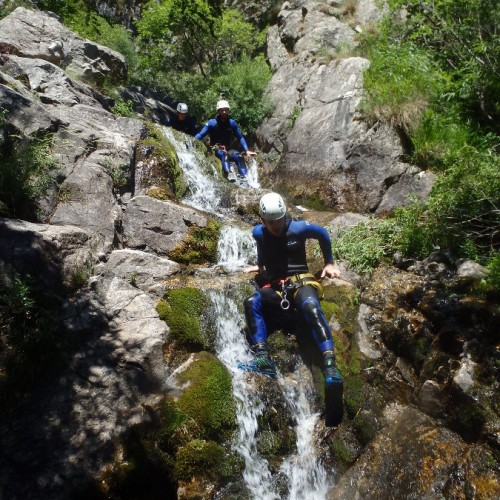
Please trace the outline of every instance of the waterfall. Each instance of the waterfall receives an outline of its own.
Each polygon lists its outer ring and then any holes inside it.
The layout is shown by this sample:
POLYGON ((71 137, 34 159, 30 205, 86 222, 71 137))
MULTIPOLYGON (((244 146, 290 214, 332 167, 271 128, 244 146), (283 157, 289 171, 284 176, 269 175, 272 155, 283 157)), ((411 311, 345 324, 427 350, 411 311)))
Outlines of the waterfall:
MULTIPOLYGON (((232 447, 244 460, 243 480, 252 498, 256 500, 278 500, 282 498, 276 491, 275 480, 266 459, 257 450, 257 440, 259 431, 258 420, 264 409, 262 400, 249 374, 237 368, 237 361, 247 362, 251 360, 251 354, 243 333, 244 319, 233 294, 222 291, 208 291, 216 330, 215 350, 217 356, 231 374, 233 395, 235 401, 238 429, 232 447)), ((296 421, 296 454, 285 459, 279 472, 280 476, 286 478, 288 483, 288 500, 324 500, 329 487, 326 472, 319 460, 314 444, 315 431, 320 416, 311 411, 305 387, 312 391, 311 384, 301 383, 300 367, 297 372, 284 378, 280 374, 276 380, 296 421)), ((223 191, 226 186, 212 165, 194 148, 190 136, 180 141, 170 129, 164 127, 164 133, 174 146, 189 189, 189 194, 183 201, 193 207, 227 219, 219 213, 223 191)), ((228 272, 237 271, 253 263, 256 255, 255 244, 250 229, 234 226, 226 222, 222 228, 218 243, 218 262, 215 267, 224 267, 228 272)), ((247 160, 248 176, 244 183, 236 183, 239 188, 259 188, 256 159, 251 158, 247 160)))
POLYGON ((193 146, 193 138, 186 136, 181 140, 176 138, 174 132, 168 127, 163 127, 164 134, 175 147, 179 161, 188 189, 189 194, 184 198, 183 202, 195 208, 217 215, 222 195, 222 183, 214 166, 203 157, 193 146))
MULTIPOLYGON (((237 422, 239 431, 232 448, 245 460, 244 482, 255 500, 271 500, 280 498, 273 489, 272 475, 269 470, 267 461, 257 452, 258 417, 262 414, 263 404, 254 386, 250 385, 249 380, 245 373, 237 368, 237 360, 245 362, 251 360, 251 355, 242 332, 244 320, 233 297, 220 291, 211 291, 209 295, 213 309, 217 334, 215 347, 217 356, 224 364, 232 376, 233 395, 236 403, 237 422)), ((288 500, 324 500, 330 486, 325 469, 319 461, 314 444, 315 431, 319 420, 319 414, 311 411, 305 385, 301 380, 300 367, 291 377, 283 378, 280 374, 276 381, 281 388, 291 412, 296 418, 296 432, 297 436, 296 453, 284 461, 281 467, 281 473, 288 479, 289 489, 288 500)))
POLYGON ((261 187, 258 178, 258 165, 256 159, 252 157, 246 161, 247 166, 248 170, 247 177, 248 187, 256 189, 261 187))
POLYGON ((249 265, 252 257, 255 259, 256 251, 255 242, 251 234, 250 230, 243 230, 236 227, 225 225, 221 231, 218 243, 218 255, 219 261, 217 265, 224 267, 230 271, 235 271, 249 265))
POLYGON ((234 300, 221 292, 211 292, 210 297, 213 306, 217 332, 216 347, 217 356, 224 364, 232 375, 233 396, 235 400, 239 433, 233 445, 234 450, 244 459, 245 467, 243 475, 246 486, 256 500, 279 500, 278 495, 272 490, 271 477, 267 462, 257 451, 258 416, 263 412, 263 405, 259 397, 252 389, 246 380, 245 373, 237 368, 237 360, 246 361, 251 359, 242 330, 243 319, 234 300))
POLYGON ((295 455, 287 458, 281 466, 281 471, 287 476, 290 485, 289 500, 301 500, 305 498, 309 500, 324 500, 330 486, 326 472, 319 460, 314 445, 315 430, 319 420, 319 413, 312 413, 309 403, 305 386, 301 379, 300 374, 301 366, 293 375, 293 380, 285 380, 280 377, 280 385, 293 413, 296 417, 297 423, 296 431, 297 435, 297 451, 295 455))

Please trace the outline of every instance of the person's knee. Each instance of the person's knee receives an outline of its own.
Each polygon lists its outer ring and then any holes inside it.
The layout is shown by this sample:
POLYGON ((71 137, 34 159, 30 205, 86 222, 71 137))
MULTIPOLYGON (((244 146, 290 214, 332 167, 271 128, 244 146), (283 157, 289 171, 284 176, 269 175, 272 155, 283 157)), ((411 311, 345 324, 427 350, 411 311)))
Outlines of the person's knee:
POLYGON ((251 313, 260 307, 260 295, 256 292, 246 298, 245 298, 243 303, 244 305, 244 310, 249 313, 251 313))
POLYGON ((317 318, 320 316, 321 312, 320 305, 318 301, 316 299, 312 298, 307 298, 303 303, 301 308, 304 314, 307 318, 317 318))

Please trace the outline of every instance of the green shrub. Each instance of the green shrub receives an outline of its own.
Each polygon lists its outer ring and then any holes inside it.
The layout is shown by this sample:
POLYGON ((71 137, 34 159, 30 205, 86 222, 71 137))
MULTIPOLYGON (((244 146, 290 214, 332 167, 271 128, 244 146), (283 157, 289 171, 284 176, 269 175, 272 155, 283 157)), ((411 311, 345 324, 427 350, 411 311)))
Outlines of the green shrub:
POLYGON ((64 348, 69 343, 69 339, 60 335, 60 326, 58 322, 57 309, 60 299, 42 287, 29 276, 15 276, 10 280, 4 275, 0 275, 0 414, 8 410, 11 405, 30 388, 31 384, 37 380, 56 364, 61 362, 61 356, 64 348))
POLYGON ((332 249, 333 255, 336 260, 345 259, 349 261, 351 267, 358 272, 363 273, 367 273, 377 266, 386 253, 387 249, 387 244, 378 230, 379 226, 379 222, 374 219, 367 222, 360 223, 353 227, 337 231, 332 237, 332 249))
POLYGON ((111 111, 115 114, 121 116, 128 117, 132 117, 136 115, 133 109, 133 101, 128 100, 118 99, 113 107, 111 111))
POLYGON ((450 76, 450 85, 447 91, 447 99, 459 104, 467 120, 472 119, 477 122, 498 131, 500 111, 500 81, 499 77, 500 55, 498 41, 498 26, 500 22, 500 10, 495 0, 479 0, 472 2, 468 0, 435 0, 431 2, 423 2, 419 0, 390 0, 391 9, 386 26, 393 40, 409 40, 425 50, 437 60, 450 76), (403 23, 398 12, 403 7, 406 15, 403 23))
POLYGON ((462 150, 455 164, 440 177, 433 188, 426 215, 425 227, 432 245, 455 250, 458 255, 477 257, 477 253, 488 256, 492 250, 498 251, 500 244, 500 157, 493 151, 480 151, 469 147, 462 150), (471 249, 475 250, 476 255, 471 255, 471 249))
POLYGON ((14 138, 0 153, 0 207, 4 207, 0 214, 31 220, 36 220, 37 200, 44 195, 55 182, 52 177, 52 173, 59 167, 52 153, 52 134, 41 137, 34 137, 14 138))
POLYGON ((437 91, 443 77, 438 70, 427 52, 409 43, 388 43, 382 40, 366 48, 367 56, 370 60, 370 66, 364 74, 364 86, 366 94, 361 103, 361 109, 369 121, 374 122, 378 121, 390 124, 403 130, 408 133, 418 126, 433 97, 437 91))

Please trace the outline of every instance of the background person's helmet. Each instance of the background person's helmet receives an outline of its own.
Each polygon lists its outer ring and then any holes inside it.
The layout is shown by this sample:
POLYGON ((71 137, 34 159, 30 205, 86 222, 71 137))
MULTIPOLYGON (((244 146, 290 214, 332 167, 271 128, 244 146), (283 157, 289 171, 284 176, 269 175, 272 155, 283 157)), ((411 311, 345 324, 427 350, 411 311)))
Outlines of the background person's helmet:
POLYGON ((286 208, 285 203, 283 199, 279 194, 275 193, 268 193, 263 196, 260 200, 259 205, 259 214, 263 219, 272 221, 280 219, 285 216, 286 212, 286 208))
POLYGON ((188 112, 188 108, 187 104, 183 103, 179 103, 177 106, 177 112, 182 113, 186 113, 188 112))
POLYGON ((216 105, 216 110, 222 109, 225 108, 230 109, 230 108, 229 104, 227 100, 222 99, 218 101, 216 105))

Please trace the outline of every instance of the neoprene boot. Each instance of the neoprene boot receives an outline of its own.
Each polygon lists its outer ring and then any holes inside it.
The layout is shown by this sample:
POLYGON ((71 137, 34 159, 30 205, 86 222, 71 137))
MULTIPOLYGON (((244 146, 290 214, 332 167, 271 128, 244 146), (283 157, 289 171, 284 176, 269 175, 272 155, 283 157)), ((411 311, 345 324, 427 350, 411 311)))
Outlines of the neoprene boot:
POLYGON ((334 384, 343 384, 343 380, 337 368, 333 351, 326 351, 323 353, 324 357, 324 368, 325 382, 327 385, 334 384))
POLYGON ((270 359, 267 344, 268 343, 264 341, 254 345, 252 349, 254 353, 254 358, 253 362, 259 369, 264 370, 275 370, 275 363, 270 359))

